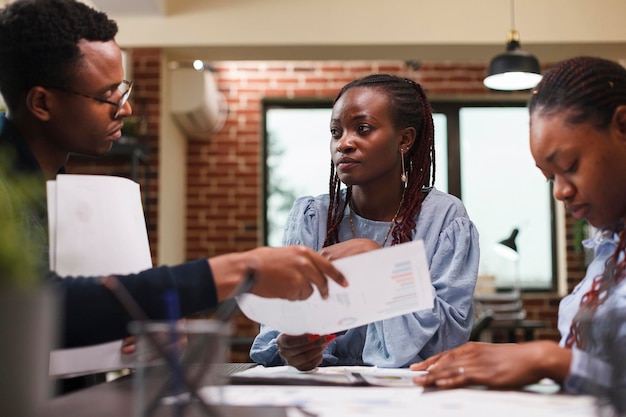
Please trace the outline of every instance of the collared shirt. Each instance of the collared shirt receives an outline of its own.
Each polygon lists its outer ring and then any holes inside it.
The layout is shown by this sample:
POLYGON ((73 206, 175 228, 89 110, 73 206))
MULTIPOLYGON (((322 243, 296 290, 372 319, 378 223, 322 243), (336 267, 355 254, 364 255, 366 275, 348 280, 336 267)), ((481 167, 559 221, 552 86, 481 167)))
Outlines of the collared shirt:
MULTIPOLYGON (((599 305, 586 328, 589 332, 586 336, 586 347, 582 349, 575 345, 572 348, 572 359, 569 372, 563 387, 569 392, 589 394, 609 398, 622 413, 626 410, 626 284, 623 280, 611 289, 606 300, 599 305)), ((579 307, 582 296, 590 289, 593 279, 604 271, 607 259, 613 254, 617 246, 618 238, 613 232, 599 231, 594 238, 585 242, 585 247, 594 248, 594 257, 583 279, 570 294, 563 299, 559 307, 559 329, 561 333, 561 346, 565 343, 573 319, 579 307)))

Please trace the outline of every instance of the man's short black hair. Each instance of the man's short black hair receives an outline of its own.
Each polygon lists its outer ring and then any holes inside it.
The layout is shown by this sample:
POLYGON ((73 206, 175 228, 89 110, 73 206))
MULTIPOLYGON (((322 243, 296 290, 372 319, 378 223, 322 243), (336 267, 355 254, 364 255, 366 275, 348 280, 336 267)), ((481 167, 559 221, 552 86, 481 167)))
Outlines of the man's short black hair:
POLYGON ((113 41, 118 29, 117 24, 103 13, 75 0, 17 0, 0 10, 0 91, 9 109, 17 108, 18 100, 35 85, 71 88, 71 82, 80 61, 81 54, 77 45, 80 40, 97 41, 113 41))

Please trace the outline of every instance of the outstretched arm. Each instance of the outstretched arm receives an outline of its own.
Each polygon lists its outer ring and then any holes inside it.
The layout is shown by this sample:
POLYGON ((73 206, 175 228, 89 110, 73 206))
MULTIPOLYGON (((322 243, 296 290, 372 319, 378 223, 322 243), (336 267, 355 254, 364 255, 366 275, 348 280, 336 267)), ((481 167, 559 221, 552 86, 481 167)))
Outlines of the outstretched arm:
POLYGON ((347 286, 347 282, 342 273, 337 270, 327 258, 304 246, 296 245, 278 248, 263 247, 240 253, 227 254, 214 257, 209 259, 209 264, 213 273, 219 301, 229 297, 234 289, 248 273, 252 273, 254 277, 254 283, 250 292, 262 297, 283 298, 290 300, 304 300, 312 294, 314 286, 318 288, 320 295, 324 298, 328 298, 328 277, 343 286, 347 286))

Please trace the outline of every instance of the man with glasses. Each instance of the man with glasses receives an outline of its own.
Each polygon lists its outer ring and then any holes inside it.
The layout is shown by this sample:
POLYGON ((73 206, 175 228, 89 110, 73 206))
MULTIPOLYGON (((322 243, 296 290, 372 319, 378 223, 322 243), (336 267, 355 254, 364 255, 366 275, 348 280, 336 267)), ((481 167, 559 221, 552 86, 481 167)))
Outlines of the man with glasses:
MULTIPOLYGON (((26 214, 33 239, 40 244, 42 268, 48 271, 45 181, 65 172, 64 166, 71 153, 95 156, 105 155, 120 137, 124 118, 133 113, 128 99, 132 89, 132 82, 124 80, 121 50, 114 40, 118 25, 104 14, 74 0, 17 0, 0 11, 0 90, 7 106, 6 116, 0 117, 0 155, 12 154, 15 158, 9 168, 11 175, 35 175, 40 181, 43 202, 26 214)), ((227 254, 198 260, 171 267, 161 266, 133 275, 117 277, 151 319, 167 319, 162 295, 171 288, 177 292, 182 316, 213 308, 220 301, 229 297, 235 287, 250 273, 254 278, 250 291, 260 296, 305 300, 316 286, 322 295, 328 295, 327 276, 345 286, 343 275, 324 257, 304 247, 295 246, 280 248, 259 248, 240 253, 227 254)), ((99 277, 72 277, 63 279, 53 274, 52 281, 65 292, 61 340, 64 347, 87 345, 114 340, 127 336, 128 314, 104 286, 99 277)))

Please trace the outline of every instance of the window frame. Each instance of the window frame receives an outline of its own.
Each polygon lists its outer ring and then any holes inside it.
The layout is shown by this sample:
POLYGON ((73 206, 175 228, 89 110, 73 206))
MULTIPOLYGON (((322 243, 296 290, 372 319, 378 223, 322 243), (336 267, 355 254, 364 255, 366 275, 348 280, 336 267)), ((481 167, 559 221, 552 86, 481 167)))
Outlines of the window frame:
POLYGON ((269 245, 269 226, 267 204, 269 196, 269 168, 267 163, 269 152, 268 153, 269 142, 266 116, 269 109, 331 109, 333 104, 333 99, 325 99, 305 98, 307 99, 294 98, 290 99, 286 98, 265 98, 261 100, 262 152, 261 154, 262 188, 262 200, 260 205, 262 212, 262 229, 263 245, 269 245))
MULTIPOLYGON (((479 107, 527 107, 527 97, 519 98, 488 100, 475 99, 471 100, 452 98, 436 97, 431 100, 432 112, 446 115, 448 138, 447 142, 448 172, 448 193, 456 196, 462 200, 461 165, 460 110, 464 108, 479 107)), ((543 287, 522 286, 523 292, 553 292, 557 290, 559 265, 557 234, 556 205, 552 193, 552 183, 549 187, 550 217, 551 255, 552 261, 552 278, 549 286, 543 287)), ((503 291, 511 290, 513 287, 498 286, 496 290, 503 291)))
MULTIPOLYGON (((431 102, 433 113, 440 113, 446 115, 447 127, 448 193, 456 196, 462 200, 461 167, 460 109, 474 107, 526 107, 526 96, 513 97, 505 99, 473 99, 438 97, 432 97, 431 102)), ((280 108, 289 109, 311 109, 332 108, 332 99, 266 98, 261 100, 262 149, 261 164, 263 188, 261 205, 263 229, 262 233, 264 245, 268 244, 269 231, 267 205, 269 194, 269 168, 267 164, 268 152, 268 136, 266 116, 268 110, 280 108)), ((552 184, 549 188, 550 214, 550 225, 552 269, 552 278, 548 287, 522 287, 523 292, 553 292, 557 290, 559 265, 557 233, 556 208, 555 201, 552 195, 552 184)), ((498 286, 497 290, 502 291, 510 290, 510 287, 498 286)))

